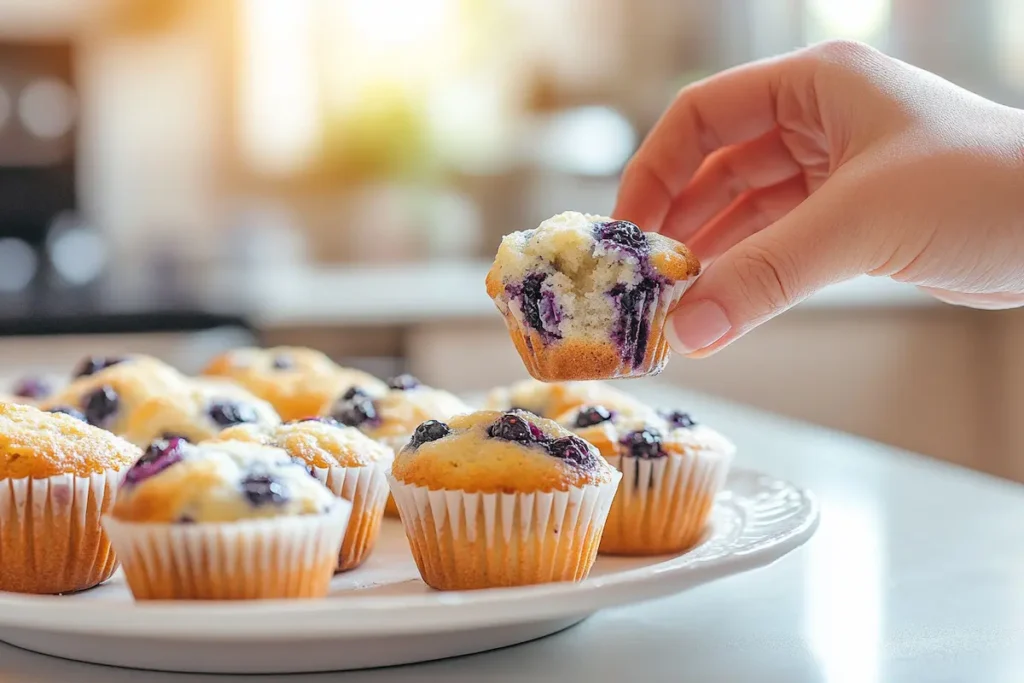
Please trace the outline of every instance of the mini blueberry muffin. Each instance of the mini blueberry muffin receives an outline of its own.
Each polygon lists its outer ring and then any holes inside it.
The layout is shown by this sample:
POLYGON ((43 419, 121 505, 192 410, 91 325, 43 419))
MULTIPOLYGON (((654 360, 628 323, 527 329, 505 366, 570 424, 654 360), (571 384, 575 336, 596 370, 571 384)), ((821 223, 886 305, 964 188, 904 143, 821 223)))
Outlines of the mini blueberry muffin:
POLYGON ((609 463, 624 474, 613 502, 600 547, 600 553, 624 555, 653 555, 683 552, 701 540, 717 494, 723 488, 735 451, 733 444, 718 432, 694 421, 688 413, 678 411, 653 413, 644 415, 624 414, 600 405, 584 405, 576 408, 561 417, 559 422, 596 446, 609 463))
POLYGON ((100 524, 101 515, 112 505, 119 481, 142 453, 136 447, 106 431, 88 425, 83 421, 67 415, 47 413, 26 405, 0 403, 0 591, 47 594, 65 593, 87 589, 106 581, 116 570, 117 562, 100 524))
POLYGON ((523 411, 484 411, 453 417, 448 423, 432 420, 419 425, 409 443, 397 454, 389 481, 423 582, 442 591, 583 580, 594 562, 606 517, 621 475, 602 458, 595 447, 555 423, 523 411))
POLYGON ((331 493, 285 451, 253 443, 228 442, 194 445, 177 438, 154 442, 127 473, 112 511, 102 520, 122 563, 128 586, 137 600, 181 599, 194 600, 224 600, 322 597, 328 593, 351 506, 331 493))
POLYGON ((84 417, 89 424, 99 427, 123 436, 129 428, 134 411, 151 399, 161 397, 174 397, 178 400, 185 400, 188 393, 187 378, 172 367, 154 358, 143 356, 136 356, 125 359, 112 359, 90 358, 83 361, 76 373, 77 377, 66 387, 41 403, 42 409, 84 417))
POLYGON ((140 446, 145 446, 155 440, 177 437, 196 443, 214 437, 226 428, 242 424, 250 424, 272 429, 280 423, 280 419, 271 405, 230 381, 217 379, 200 378, 186 380, 187 391, 150 397, 129 414, 123 437, 140 446))
POLYGON ((574 407, 588 403, 600 403, 605 406, 616 407, 623 411, 639 412, 648 409, 639 400, 612 387, 606 383, 597 381, 583 382, 566 382, 546 383, 531 379, 519 382, 507 387, 497 387, 488 393, 484 407, 493 410, 521 409, 549 419, 555 419, 574 407))
POLYGON ((259 443, 284 449, 292 458, 304 465, 334 494, 352 503, 352 511, 338 562, 338 571, 350 570, 360 565, 368 558, 376 543, 389 491, 386 475, 393 459, 393 449, 371 439, 355 428, 341 425, 330 418, 314 418, 275 426, 245 424, 225 429, 213 441, 239 441, 259 443))
POLYGON ((37 405, 53 393, 54 389, 53 383, 46 377, 34 375, 30 375, 18 379, 11 388, 10 394, 1 397, 7 402, 19 403, 29 405, 37 405))
POLYGON ((654 233, 643 233, 634 223, 567 211, 543 222, 537 229, 505 235, 486 281, 487 291, 506 320, 510 335, 531 376, 542 381, 605 379, 659 374, 670 355, 663 333, 665 319, 700 270, 699 262, 684 245, 654 233))
POLYGON ((340 367, 324 354, 313 349, 296 347, 276 347, 272 348, 240 348, 229 351, 213 359, 204 371, 203 375, 224 377, 230 379, 271 404, 283 420, 293 420, 316 416, 323 405, 349 388, 358 386, 368 394, 377 395, 386 391, 385 383, 367 373, 355 369, 340 367))
MULTIPOLYGON (((378 440, 396 451, 407 443, 418 425, 427 420, 445 421, 457 414, 471 412, 471 408, 460 399, 449 392, 424 385, 411 375, 404 374, 387 380, 388 390, 382 395, 374 396, 357 386, 349 389, 322 409, 320 414, 332 418, 341 424, 356 427, 371 438, 378 440)), ((386 506, 386 515, 394 517, 399 516, 393 498, 389 497, 386 506)))

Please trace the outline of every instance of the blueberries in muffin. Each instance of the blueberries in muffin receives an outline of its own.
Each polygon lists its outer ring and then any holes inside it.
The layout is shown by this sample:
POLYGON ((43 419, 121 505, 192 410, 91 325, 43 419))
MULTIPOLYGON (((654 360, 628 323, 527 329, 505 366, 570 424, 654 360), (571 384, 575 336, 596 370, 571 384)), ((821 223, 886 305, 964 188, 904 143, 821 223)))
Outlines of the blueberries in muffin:
POLYGON ((599 223, 594 226, 594 235, 595 239, 620 247, 624 247, 639 254, 643 254, 649 252, 649 247, 646 237, 638 226, 628 221, 620 220, 608 221, 610 222, 599 223))
POLYGON ((395 390, 410 390, 420 386, 421 382, 417 378, 412 375, 407 373, 404 373, 389 379, 387 382, 388 387, 395 390))
POLYGON ((450 429, 448 425, 442 422, 435 420, 429 420, 420 424, 414 432, 409 443, 410 448, 415 449, 425 443, 438 440, 446 436, 450 433, 450 429))
POLYGON ((118 364, 126 360, 124 357, 93 357, 84 358, 77 367, 73 374, 75 378, 92 375, 107 368, 118 364))
POLYGON ((252 506, 258 507, 269 504, 279 505, 288 501, 287 493, 282 484, 269 475, 262 473, 252 473, 245 477, 241 483, 242 492, 252 506))
POLYGON ((665 456, 666 455, 662 449, 662 443, 661 436, 656 430, 650 429, 645 429, 627 434, 622 440, 623 445, 627 447, 629 455, 636 458, 652 459, 665 456))
POLYGON ((543 273, 534 273, 524 279, 518 293, 521 298, 521 306, 527 322, 532 328, 551 338, 557 339, 561 337, 558 331, 558 326, 562 319, 561 311, 556 301, 554 292, 543 288, 547 275, 543 273))
POLYGON ((57 406, 47 410, 47 412, 65 414, 80 420, 84 422, 88 422, 84 414, 76 408, 68 406, 57 406))
POLYGON ((676 410, 677 411, 663 411, 659 414, 674 428, 691 428, 697 425, 689 413, 676 410))
POLYGON ((294 361, 291 356, 283 354, 277 354, 272 361, 272 367, 276 370, 286 370, 294 367, 294 361))
POLYGON ((14 386, 12 393, 16 396, 35 400, 39 400, 45 398, 51 394, 53 390, 52 384, 43 377, 30 376, 20 379, 14 386))
POLYGON ((658 303, 660 286, 657 281, 645 277, 636 286, 617 285, 609 294, 615 301, 619 312, 619 316, 612 335, 619 347, 622 358, 634 366, 642 365, 647 351, 650 329, 650 312, 658 303))
POLYGON ((103 385, 85 396, 82 404, 83 412, 87 422, 93 426, 104 427, 118 410, 119 406, 119 398, 117 393, 111 386, 103 385))
POLYGON ((577 465, 585 465, 595 461, 590 445, 578 436, 569 436, 553 440, 547 444, 548 452, 553 456, 568 461, 577 465))
POLYGON ((183 459, 187 444, 183 439, 173 438, 166 440, 156 441, 151 444, 139 460, 128 471, 125 479, 127 484, 136 484, 149 478, 159 473, 183 459))
POLYGON ((331 417, 341 424, 348 426, 357 427, 366 423, 376 420, 377 416, 376 407, 371 397, 358 387, 351 387, 335 405, 331 413, 331 417))
POLYGON ((577 415, 575 422, 575 428, 585 428, 593 426, 609 420, 612 418, 611 412, 603 406, 597 405, 581 409, 577 415))
POLYGON ((488 437, 523 443, 530 443, 538 440, 535 435, 535 427, 522 417, 513 413, 506 413, 488 428, 488 437))
POLYGON ((208 408, 208 413, 211 419, 218 425, 225 428, 234 425, 246 423, 254 423, 258 421, 258 416, 255 409, 251 405, 230 401, 213 401, 208 408))

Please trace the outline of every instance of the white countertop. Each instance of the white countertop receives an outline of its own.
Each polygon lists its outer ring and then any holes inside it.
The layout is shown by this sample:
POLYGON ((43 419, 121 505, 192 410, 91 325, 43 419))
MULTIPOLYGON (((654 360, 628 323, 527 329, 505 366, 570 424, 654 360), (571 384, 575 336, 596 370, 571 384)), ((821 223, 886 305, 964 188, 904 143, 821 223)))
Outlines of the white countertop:
MULTIPOLYGON (((408 667, 302 677, 262 677, 246 679, 266 683, 290 680, 365 682, 443 680, 452 683, 490 681, 620 681, 728 683, 924 683, 944 681, 1018 682, 1024 669, 1024 541, 1019 521, 1024 515, 1024 488, 855 438, 654 385, 637 383, 654 403, 683 406, 734 437, 740 448, 739 462, 790 479, 816 491, 822 506, 820 531, 809 544, 771 567, 715 583, 669 599, 600 613, 572 629, 541 641, 486 654, 408 667)), ((145 673, 78 664, 0 646, 0 679, 6 683, 124 683, 141 680, 157 683, 216 683, 234 678, 145 673)))

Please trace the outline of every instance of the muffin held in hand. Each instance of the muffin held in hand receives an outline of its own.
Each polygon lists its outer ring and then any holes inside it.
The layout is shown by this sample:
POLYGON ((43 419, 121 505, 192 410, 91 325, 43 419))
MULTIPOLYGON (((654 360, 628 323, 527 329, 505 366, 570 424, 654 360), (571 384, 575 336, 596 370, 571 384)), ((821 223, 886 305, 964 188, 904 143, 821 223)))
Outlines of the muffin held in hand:
POLYGON ((523 411, 482 411, 452 418, 449 424, 431 420, 418 426, 409 444, 397 454, 389 481, 423 582, 439 590, 458 590, 586 579, 595 558, 605 521, 621 475, 605 461, 594 447, 555 423, 523 411))
POLYGON ((367 373, 354 369, 340 367, 324 354, 313 349, 294 347, 277 347, 273 348, 239 348, 223 353, 212 360, 204 371, 204 375, 229 378, 272 405, 283 420, 292 420, 315 416, 325 403, 351 387, 360 387, 368 394, 378 395, 387 390, 384 383, 367 373))
POLYGON ((187 378, 184 391, 150 397, 129 414, 123 437, 140 446, 145 446, 158 439, 182 438, 194 444, 213 437, 226 428, 242 424, 250 424, 273 429, 281 420, 271 405, 228 380, 204 378, 193 379, 187 378))
MULTIPOLYGON (((356 427, 370 437, 380 441, 397 452, 408 442, 417 426, 427 420, 445 421, 457 414, 469 413, 472 409, 456 396, 446 391, 424 385, 407 373, 387 380, 388 391, 382 395, 372 396, 360 387, 353 387, 325 405, 320 414, 332 418, 341 424, 356 427)), ((393 517, 399 516, 393 498, 389 496, 386 507, 386 515, 393 517)))
POLYGON ((677 411, 637 415, 625 414, 601 405, 592 404, 579 407, 562 416, 559 422, 596 446, 609 463, 624 474, 611 508, 600 547, 601 553, 627 555, 652 555, 683 552, 701 540, 717 494, 723 486, 736 449, 731 442, 711 428, 697 423, 686 413, 677 411))
POLYGON ((29 406, 0 403, 0 591, 53 594, 83 590, 100 584, 114 573, 118 564, 100 524, 101 515, 112 505, 119 481, 141 454, 136 447, 106 431, 92 427, 71 416, 44 412, 29 406))
POLYGON ((330 418, 313 418, 276 426, 241 425, 224 430, 213 441, 242 441, 259 443, 283 449, 295 460, 306 465, 317 478, 337 496, 351 503, 352 509, 338 564, 338 571, 350 570, 362 564, 368 557, 376 544, 389 491, 386 475, 393 459, 392 449, 368 437, 355 428, 341 425, 330 418))
POLYGON ((85 420, 90 424, 122 436, 127 432, 134 411, 151 399, 161 397, 184 397, 187 392, 187 378, 172 367, 156 359, 145 356, 133 356, 126 358, 87 358, 79 365, 74 381, 42 402, 41 407, 48 411, 65 413, 85 420))
POLYGON ((588 403, 598 403, 610 407, 616 407, 623 411, 636 412, 647 409, 639 400, 612 387, 608 384, 599 381, 546 383, 534 380, 525 380, 506 387, 498 387, 488 393, 484 408, 494 410, 522 409, 548 419, 555 419, 574 407, 588 403))
POLYGON ((102 521, 120 558, 130 590, 137 599, 198 599, 221 600, 322 597, 329 591, 351 505, 335 496, 283 450, 252 443, 228 442, 193 445, 181 439, 154 442, 127 474, 112 511, 102 521))
POLYGON ((510 335, 531 376, 541 381, 604 379, 658 374, 667 362, 669 351, 663 333, 665 319, 701 269, 697 260, 684 245, 655 233, 645 233, 632 223, 567 211, 543 222, 537 229, 505 235, 486 281, 487 291, 506 320, 510 335))

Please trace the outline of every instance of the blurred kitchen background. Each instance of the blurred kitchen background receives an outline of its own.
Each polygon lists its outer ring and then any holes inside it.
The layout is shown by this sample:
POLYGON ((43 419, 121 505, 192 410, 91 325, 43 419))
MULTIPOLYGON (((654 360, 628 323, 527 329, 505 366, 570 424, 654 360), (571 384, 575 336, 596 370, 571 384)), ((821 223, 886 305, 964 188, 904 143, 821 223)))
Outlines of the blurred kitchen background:
MULTIPOLYGON (((85 352, 149 351, 193 371, 223 347, 243 343, 312 345, 349 364, 386 374, 403 368, 453 390, 473 391, 526 375, 483 288, 483 277, 500 236, 567 209, 609 213, 622 166, 676 91, 686 83, 731 65, 833 37, 859 38, 1007 105, 1024 104, 1024 3, 1019 0, 124 0, 0 0, 0 376, 11 377, 35 370, 63 372, 85 352)), ((1018 313, 980 313, 934 304, 910 288, 869 278, 833 288, 708 361, 674 360, 662 380, 1018 479, 1024 475, 1024 317, 1018 313)))

